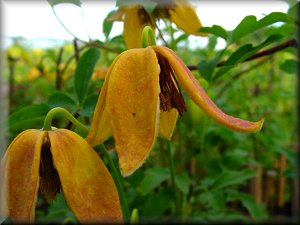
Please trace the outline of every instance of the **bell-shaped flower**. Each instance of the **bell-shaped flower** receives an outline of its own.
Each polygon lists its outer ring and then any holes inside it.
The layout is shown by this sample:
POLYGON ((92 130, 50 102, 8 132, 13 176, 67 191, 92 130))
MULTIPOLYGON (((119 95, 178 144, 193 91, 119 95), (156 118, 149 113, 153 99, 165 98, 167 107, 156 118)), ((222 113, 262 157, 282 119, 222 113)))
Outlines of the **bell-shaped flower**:
POLYGON ((34 129, 30 129, 19 134, 9 146, 1 162, 1 176, 0 193, 1 207, 0 216, 3 218, 9 216, 13 223, 30 223, 34 222, 38 193, 42 193, 49 200, 53 200, 57 193, 62 192, 69 207, 79 221, 83 223, 108 222, 118 222, 122 221, 122 215, 118 193, 111 175, 98 155, 83 138, 71 131, 64 129, 58 129, 47 131, 34 129))
POLYGON ((148 13, 145 9, 142 4, 133 3, 121 6, 112 16, 108 18, 108 21, 124 21, 123 32, 124 40, 127 48, 141 48, 141 35, 142 31, 145 26, 150 26, 154 29, 156 26, 155 21, 161 18, 169 20, 177 25, 178 28, 189 34, 201 36, 207 36, 207 34, 202 32, 197 31, 202 27, 202 25, 193 6, 186 0, 173 0, 169 1, 152 1, 156 6, 152 12, 148 13))
POLYGON ((244 132, 256 132, 260 130, 263 123, 263 119, 257 122, 252 122, 233 117, 222 112, 213 102, 180 58, 173 51, 168 48, 160 46, 150 46, 146 48, 130 49, 120 54, 114 61, 109 69, 95 108, 94 114, 89 133, 86 139, 91 145, 97 145, 103 142, 112 135, 113 135, 119 160, 119 166, 123 176, 129 175, 137 169, 145 160, 149 154, 152 147, 155 142, 157 135, 170 139, 177 121, 178 114, 181 114, 186 111, 185 103, 178 84, 178 82, 193 101, 216 121, 233 130, 244 132))

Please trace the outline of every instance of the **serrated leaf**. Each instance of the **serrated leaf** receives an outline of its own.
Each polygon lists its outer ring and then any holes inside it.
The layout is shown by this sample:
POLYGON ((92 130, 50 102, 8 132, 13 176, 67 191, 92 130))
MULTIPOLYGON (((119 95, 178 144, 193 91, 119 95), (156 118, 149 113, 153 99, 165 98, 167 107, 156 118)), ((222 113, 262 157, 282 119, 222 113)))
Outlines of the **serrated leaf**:
POLYGON ((170 175, 169 170, 168 168, 163 168, 157 167, 155 168, 151 168, 146 170, 145 172, 145 176, 141 183, 140 188, 142 195, 145 195, 152 191, 153 189, 157 187, 164 181, 168 179, 169 179, 170 175))
POLYGON ((189 191, 189 186, 191 181, 188 175, 184 172, 175 176, 175 183, 176 185, 180 190, 183 194, 187 195, 189 191))
POLYGON ((48 98, 48 104, 51 108, 58 107, 68 108, 71 111, 75 111, 77 108, 75 101, 69 96, 63 92, 57 92, 53 94, 48 98))
POLYGON ((238 171, 230 171, 226 170, 219 175, 219 176, 213 184, 212 187, 213 191, 214 190, 220 189, 228 186, 237 184, 241 184, 245 181, 255 176, 256 176, 256 172, 252 170, 248 169, 244 169, 246 170, 238 171))
POLYGON ((199 29, 199 33, 200 32, 210 33, 222 38, 225 40, 227 40, 228 36, 228 32, 222 27, 218 25, 214 25, 211 27, 203 27, 199 29))
POLYGON ((267 26, 277 22, 286 22, 287 20, 287 16, 285 13, 279 12, 273 12, 258 21, 256 17, 252 15, 246 16, 237 26, 232 32, 232 42, 233 42, 259 29, 267 26))
POLYGON ((66 3, 70 3, 76 5, 76 6, 81 7, 81 1, 79 0, 47 0, 48 2, 51 6, 52 7, 53 7, 58 4, 66 3))
POLYGON ((79 101, 80 105, 81 105, 87 92, 88 87, 91 76, 93 72, 95 66, 100 56, 100 52, 97 48, 93 47, 88 50, 80 57, 75 73, 74 81, 75 91, 79 101))
POLYGON ((299 62, 295 60, 291 59, 289 59, 285 60, 280 66, 280 69, 286 72, 287 73, 292 74, 296 74, 297 72, 297 68, 299 68, 299 62))
POLYGON ((10 130, 15 130, 30 128, 30 124, 37 122, 42 122, 44 118, 50 109, 47 104, 35 104, 28 106, 24 107, 17 111, 11 114, 7 119, 8 126, 10 130))

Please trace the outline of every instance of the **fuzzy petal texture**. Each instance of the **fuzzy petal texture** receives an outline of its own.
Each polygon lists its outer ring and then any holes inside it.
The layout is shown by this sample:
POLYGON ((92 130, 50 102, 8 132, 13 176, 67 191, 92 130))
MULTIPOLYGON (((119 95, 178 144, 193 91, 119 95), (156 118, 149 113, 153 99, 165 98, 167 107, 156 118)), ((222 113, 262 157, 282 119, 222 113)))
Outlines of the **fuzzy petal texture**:
POLYGON ((32 223, 34 220, 39 182, 39 172, 41 149, 43 143, 43 139, 46 134, 45 131, 31 129, 23 132, 17 136, 8 148, 1 162, 1 174, 4 178, 4 182, 1 185, 1 195, 5 192, 5 196, 0 197, 4 200, 3 205, 5 213, 9 215, 13 223, 32 223))
POLYGON ((176 108, 175 110, 174 108, 169 111, 160 111, 159 131, 159 136, 170 140, 173 134, 174 129, 175 129, 178 116, 178 112, 176 108))
POLYGON ((118 193, 111 175, 98 155, 82 137, 71 131, 64 129, 58 129, 48 132, 51 145, 51 151, 53 158, 54 165, 59 175, 64 195, 69 206, 77 218, 81 223, 118 222, 122 222, 122 215, 118 193))
POLYGON ((113 131, 121 172, 123 176, 129 175, 142 165, 149 153, 156 139, 159 107, 159 68, 157 58, 155 53, 151 47, 143 49, 132 49, 124 52, 115 64, 110 75, 107 93, 107 108, 113 131))
POLYGON ((245 120, 240 119, 226 114, 218 108, 215 104, 209 97, 205 91, 192 74, 181 59, 177 56, 175 52, 165 47, 161 46, 153 46, 153 49, 160 54, 167 58, 171 66, 172 67, 179 82, 189 96, 194 102, 214 119, 218 122, 231 129, 242 132, 259 132, 265 119, 262 119, 257 122, 252 122, 245 120))
POLYGON ((102 143, 110 137, 112 136, 112 129, 109 120, 106 107, 106 100, 107 88, 111 71, 114 66, 120 55, 114 60, 114 61, 111 65, 108 71, 102 88, 101 89, 99 97, 97 103, 95 107, 94 113, 90 129, 88 134, 86 138, 86 140, 91 146, 95 146, 100 144, 102 143))
POLYGON ((174 3, 175 3, 175 7, 169 10, 170 16, 170 20, 175 23, 178 27, 179 28, 186 32, 186 33, 201 36, 207 36, 207 33, 199 32, 198 31, 202 26, 202 25, 198 17, 194 8, 190 5, 188 1, 184 0, 175 0, 174 3))

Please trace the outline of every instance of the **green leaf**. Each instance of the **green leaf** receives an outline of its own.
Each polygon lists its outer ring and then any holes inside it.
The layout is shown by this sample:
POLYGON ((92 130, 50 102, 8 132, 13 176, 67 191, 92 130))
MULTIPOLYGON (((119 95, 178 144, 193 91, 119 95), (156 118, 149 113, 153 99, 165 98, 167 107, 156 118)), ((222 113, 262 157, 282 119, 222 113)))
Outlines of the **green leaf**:
POLYGON ((223 65, 217 72, 214 76, 213 78, 214 80, 218 79, 224 74, 239 63, 244 61, 251 56, 263 48, 271 44, 272 43, 277 42, 282 39, 283 36, 274 34, 274 35, 269 36, 265 41, 257 46, 253 47, 252 44, 247 44, 242 46, 233 53, 231 55, 228 59, 223 65))
POLYGON ((214 59, 207 61, 209 60, 204 60, 200 61, 198 65, 197 64, 197 68, 202 77, 207 81, 210 82, 212 78, 214 70, 215 70, 217 63, 217 58, 212 58, 214 59))
POLYGON ((265 207, 264 204, 260 203, 256 203, 253 197, 253 196, 250 195, 246 193, 239 192, 233 191, 235 192, 230 193, 227 200, 229 201, 238 200, 239 200, 248 211, 251 216, 254 220, 262 220, 267 218, 267 212, 265 207))
POLYGON ((182 173, 181 173, 175 176, 175 183, 176 185, 180 190, 183 194, 187 195, 189 191, 189 186, 191 182, 191 181, 188 175, 186 175, 188 174, 184 172, 182 173))
POLYGON ((252 15, 246 16, 237 26, 232 32, 232 42, 233 42, 259 29, 267 26, 277 22, 286 22, 287 20, 287 16, 285 13, 279 12, 273 12, 258 21, 256 17, 252 15))
POLYGON ((200 32, 210 33, 222 38, 225 40, 227 40, 228 36, 228 32, 222 27, 218 25, 214 25, 211 27, 203 27, 199 29, 199 33, 200 32))
POLYGON ((75 101, 69 96, 63 92, 57 92, 53 94, 48 98, 48 104, 51 108, 60 107, 67 108, 71 111, 75 111, 77 108, 75 101))
POLYGON ((145 195, 152 191, 153 189, 157 187, 164 181, 168 179, 169 179, 170 175, 169 170, 168 168, 164 168, 156 167, 154 168, 146 169, 144 178, 142 181, 140 186, 140 190, 143 196, 144 195, 145 195))
POLYGON ((297 72, 297 68, 299 68, 299 62, 295 60, 291 59, 289 59, 285 60, 280 66, 280 69, 287 73, 292 74, 296 74, 297 72))
POLYGON ((217 190, 215 189, 220 189, 228 186, 237 184, 241 184, 245 181, 255 176, 256 176, 256 172, 252 170, 248 169, 246 169, 242 171, 232 171, 226 170, 220 174, 218 178, 215 181, 212 186, 212 189, 217 190))
POLYGON ((48 2, 51 6, 52 7, 53 7, 58 4, 66 3, 70 3, 76 5, 76 6, 81 7, 81 1, 79 0, 47 0, 48 2))
POLYGON ((47 104, 32 104, 34 105, 27 106, 13 113, 8 117, 6 122, 8 123, 9 129, 13 130, 17 130, 22 129, 22 130, 32 127, 30 128, 34 128, 30 125, 36 122, 43 122, 44 118, 50 109, 47 104))
POLYGON ((82 109, 80 112, 80 115, 85 116, 92 116, 95 107, 99 96, 98 94, 93 94, 89 96, 88 96, 85 100, 83 104, 82 109))
POLYGON ((115 10, 111 10, 113 11, 109 12, 105 19, 103 21, 103 32, 106 38, 108 38, 109 35, 111 31, 113 24, 114 23, 106 20, 113 15, 116 11, 115 10))
POLYGON ((151 14, 157 5, 157 3, 151 0, 142 0, 144 1, 136 0, 117 0, 116 5, 118 7, 120 7, 128 5, 142 5, 149 15, 150 14, 151 14))
POLYGON ((97 61, 98 60, 100 56, 100 52, 97 48, 93 47, 92 47, 83 54, 80 58, 75 72, 75 76, 74 80, 75 90, 77 96, 80 104, 81 105, 83 101, 86 94, 90 79, 97 61))
POLYGON ((158 217, 162 216, 165 211, 169 208, 171 207, 172 199, 172 197, 170 193, 172 193, 169 189, 165 188, 161 188, 158 193, 154 193, 150 195, 149 196, 146 201, 142 210, 142 215, 140 216, 147 217, 152 217, 150 218, 158 217))

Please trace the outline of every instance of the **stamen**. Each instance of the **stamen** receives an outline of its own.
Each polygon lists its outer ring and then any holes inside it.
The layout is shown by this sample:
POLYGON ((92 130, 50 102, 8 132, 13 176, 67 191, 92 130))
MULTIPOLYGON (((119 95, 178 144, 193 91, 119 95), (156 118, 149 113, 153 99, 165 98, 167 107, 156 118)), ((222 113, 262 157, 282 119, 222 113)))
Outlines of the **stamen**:
POLYGON ((186 110, 185 102, 182 95, 178 84, 175 77, 174 72, 169 63, 167 59, 158 53, 155 54, 157 54, 158 62, 161 68, 159 76, 159 82, 161 91, 159 95, 160 99, 160 109, 164 111, 169 111, 173 108, 176 108, 178 112, 181 116, 186 110))
POLYGON ((41 159, 39 172, 40 176, 40 179, 39 192, 43 194, 47 200, 47 201, 52 200, 55 198, 57 193, 60 193, 61 189, 61 185, 58 174, 55 168, 54 168, 52 156, 50 150, 51 147, 49 139, 47 135, 44 139, 41 151, 41 159))

